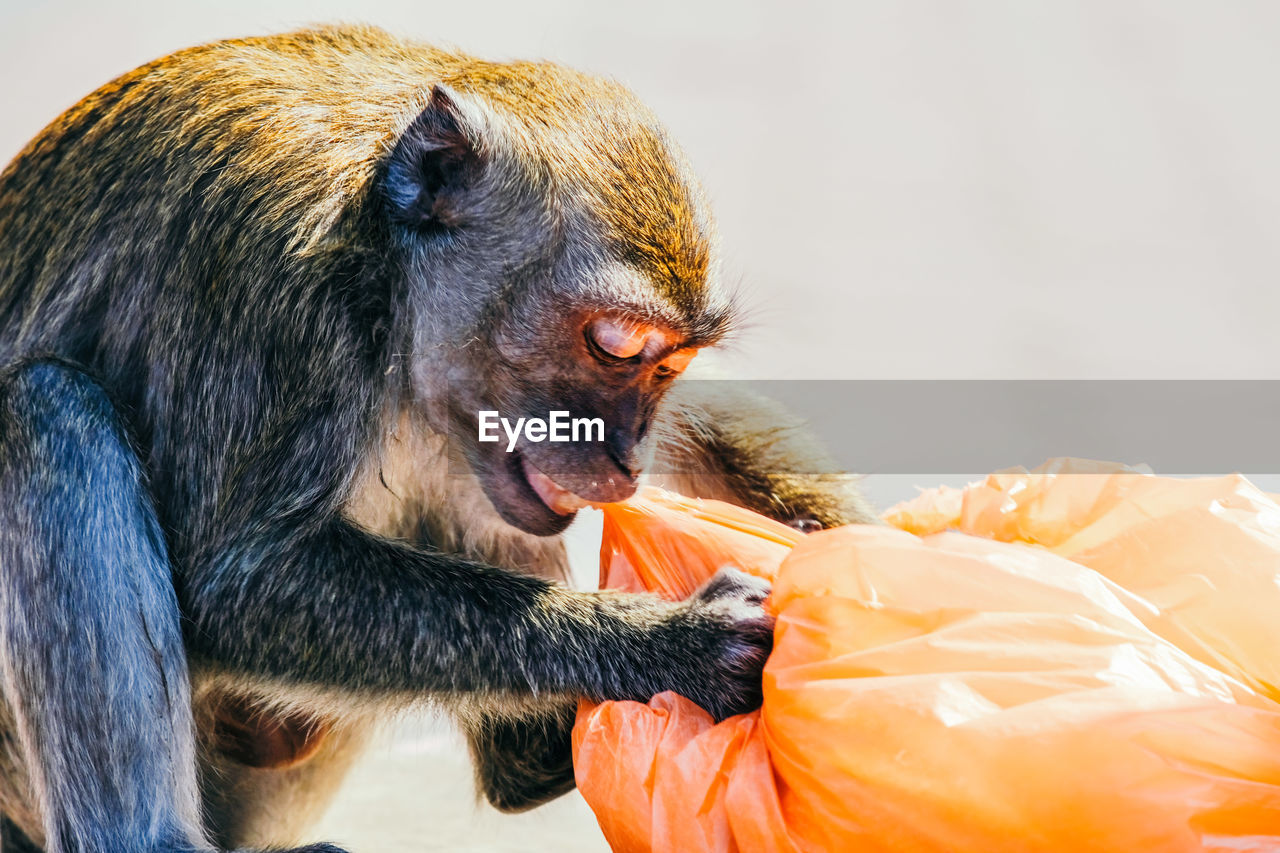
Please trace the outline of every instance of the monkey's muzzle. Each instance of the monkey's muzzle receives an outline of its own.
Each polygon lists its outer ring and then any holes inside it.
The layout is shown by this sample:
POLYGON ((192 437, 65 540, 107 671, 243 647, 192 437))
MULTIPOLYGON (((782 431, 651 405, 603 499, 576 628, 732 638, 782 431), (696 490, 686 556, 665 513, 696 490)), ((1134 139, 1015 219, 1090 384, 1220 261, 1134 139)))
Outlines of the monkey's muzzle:
POLYGON ((570 491, 562 487, 532 464, 526 455, 521 460, 523 472, 530 486, 544 503, 553 511, 561 515, 568 515, 592 504, 570 491))

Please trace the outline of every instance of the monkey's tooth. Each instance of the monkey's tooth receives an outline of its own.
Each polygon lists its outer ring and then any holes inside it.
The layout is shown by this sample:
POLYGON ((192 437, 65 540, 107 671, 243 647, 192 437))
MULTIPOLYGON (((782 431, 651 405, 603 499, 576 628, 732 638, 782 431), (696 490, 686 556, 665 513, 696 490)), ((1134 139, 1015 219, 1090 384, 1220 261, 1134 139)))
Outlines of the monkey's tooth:
POLYGON ((591 504, 572 492, 562 487, 538 469, 526 458, 522 458, 521 462, 528 482, 544 503, 555 512, 562 515, 570 514, 591 504))

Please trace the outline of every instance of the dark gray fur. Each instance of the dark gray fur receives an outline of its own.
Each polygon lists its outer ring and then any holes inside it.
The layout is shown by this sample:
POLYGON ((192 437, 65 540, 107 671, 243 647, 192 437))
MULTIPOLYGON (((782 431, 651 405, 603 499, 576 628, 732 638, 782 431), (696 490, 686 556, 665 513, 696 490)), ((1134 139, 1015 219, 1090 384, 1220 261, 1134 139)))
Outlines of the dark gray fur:
POLYGON ((613 418, 605 445, 521 448, 556 481, 595 501, 626 498, 651 454, 694 460, 704 490, 785 519, 814 518, 827 525, 870 518, 852 489, 807 482, 808 446, 718 401, 660 409, 668 384, 581 357, 583 317, 610 310, 672 328, 691 344, 713 344, 732 317, 716 283, 710 218, 678 152, 649 114, 620 87, 545 64, 494 65, 351 27, 216 44, 169 56, 103 87, 44 131, 0 176, 0 684, 4 697, 0 793, 6 836, 62 853, 177 851, 282 843, 300 829, 263 826, 260 815, 313 811, 371 720, 418 700, 437 699, 458 710, 469 730, 482 791, 501 809, 521 810, 572 787, 567 734, 576 698, 641 700, 674 689, 721 717, 755 707, 771 635, 760 583, 726 572, 688 602, 669 604, 648 596, 574 592, 552 581, 555 535, 569 522, 529 495, 504 458, 473 442, 478 407, 519 415, 561 408, 613 418), (333 724, 332 749, 289 773, 254 775, 218 753, 208 720, 219 694, 250 695, 268 713, 307 713, 333 724), (397 454, 417 441, 437 455, 397 454))

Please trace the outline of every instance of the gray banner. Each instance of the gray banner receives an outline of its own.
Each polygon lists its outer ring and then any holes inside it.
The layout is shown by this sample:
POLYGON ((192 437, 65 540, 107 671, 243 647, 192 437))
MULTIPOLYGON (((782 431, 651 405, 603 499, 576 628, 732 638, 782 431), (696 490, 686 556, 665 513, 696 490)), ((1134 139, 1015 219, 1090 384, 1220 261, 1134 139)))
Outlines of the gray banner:
MULTIPOLYGON (((804 460, 810 474, 853 472, 871 475, 968 475, 1016 466, 1034 467, 1049 458, 1067 456, 1145 466, 1160 474, 1187 475, 1230 473, 1280 474, 1280 381, 1086 381, 972 380, 744 381, 686 379, 679 385, 679 395, 707 409, 706 422, 729 438, 746 423, 756 433, 789 424, 807 430, 829 454, 830 461, 804 460)), ((490 412, 484 418, 546 419, 536 430, 511 432, 490 422, 485 453, 523 452, 533 442, 549 441, 553 432, 573 435, 570 423, 581 414, 567 402, 553 401, 545 412, 490 412)), ((688 455, 655 464, 653 474, 705 472, 704 459, 688 455)), ((613 434, 615 411, 605 410, 601 429, 582 430, 583 435, 613 434)), ((795 456, 784 452, 789 469, 795 470, 795 456)))
POLYGON ((871 474, 961 473, 987 471, 1017 465, 1032 467, 1051 457, 1068 456, 1145 465, 1162 474, 1208 474, 1233 472, 1280 473, 1280 381, 987 381, 781 381, 744 383, 741 390, 777 401, 808 425, 842 469, 871 474))

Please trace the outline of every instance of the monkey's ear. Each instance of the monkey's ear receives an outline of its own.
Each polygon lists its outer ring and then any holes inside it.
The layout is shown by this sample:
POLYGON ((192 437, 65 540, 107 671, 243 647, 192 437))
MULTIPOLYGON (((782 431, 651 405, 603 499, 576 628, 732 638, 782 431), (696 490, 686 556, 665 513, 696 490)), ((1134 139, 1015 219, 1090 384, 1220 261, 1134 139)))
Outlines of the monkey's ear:
POLYGON ((463 223, 466 214, 465 193, 478 177, 482 166, 482 156, 472 136, 475 132, 459 96, 444 84, 435 84, 426 107, 400 137, 391 154, 385 180, 385 190, 393 218, 403 224, 429 231, 451 228, 463 223))

